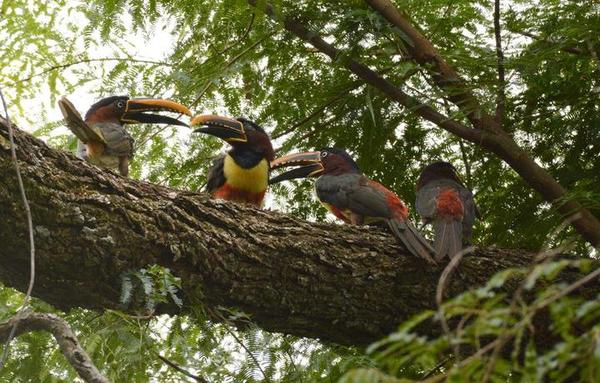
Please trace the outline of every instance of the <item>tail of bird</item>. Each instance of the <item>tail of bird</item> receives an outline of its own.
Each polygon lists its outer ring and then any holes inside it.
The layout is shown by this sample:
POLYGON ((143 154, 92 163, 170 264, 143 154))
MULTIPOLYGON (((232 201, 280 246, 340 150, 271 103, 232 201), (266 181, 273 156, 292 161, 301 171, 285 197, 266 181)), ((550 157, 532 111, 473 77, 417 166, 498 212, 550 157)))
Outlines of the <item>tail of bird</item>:
POLYGON ((434 232, 434 247, 437 253, 436 262, 442 259, 447 255, 451 260, 462 248, 462 222, 455 219, 439 218, 432 221, 434 232))
POLYGON ((63 96, 58 102, 59 107, 64 117, 67 126, 79 140, 86 144, 90 142, 97 142, 106 144, 105 139, 90 127, 82 118, 80 114, 69 100, 63 96))
POLYGON ((421 257, 430 263, 435 264, 434 257, 436 257, 436 252, 429 243, 418 231, 414 225, 405 219, 390 219, 386 222, 393 233, 404 245, 411 254, 421 257))

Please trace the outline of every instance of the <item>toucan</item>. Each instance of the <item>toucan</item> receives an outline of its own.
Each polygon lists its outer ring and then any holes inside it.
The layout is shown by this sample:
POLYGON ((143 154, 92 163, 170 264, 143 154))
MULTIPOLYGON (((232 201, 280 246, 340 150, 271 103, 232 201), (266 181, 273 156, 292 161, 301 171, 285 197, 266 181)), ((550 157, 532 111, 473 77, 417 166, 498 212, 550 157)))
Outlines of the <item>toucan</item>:
POLYGON ((465 245, 471 244, 472 227, 476 218, 480 218, 480 213, 474 201, 472 192, 462 183, 454 166, 447 162, 439 161, 430 164, 423 169, 417 182, 416 209, 425 224, 431 223, 434 231, 434 247, 437 253, 436 260, 440 260, 447 256, 452 259, 465 245))
POLYGON ((102 99, 91 106, 83 119, 71 102, 65 97, 61 98, 58 103, 68 127, 78 139, 77 156, 101 167, 118 169, 121 175, 128 176, 129 162, 133 156, 133 149, 134 139, 124 128, 124 124, 145 123, 168 124, 187 126, 185 123, 175 118, 144 112, 161 111, 169 111, 191 116, 189 109, 181 104, 168 100, 148 98, 130 98, 126 96, 110 96, 102 99))
POLYGON ((300 167, 285 172, 271 179, 271 184, 291 179, 309 177, 318 177, 315 184, 316 195, 320 201, 328 210, 345 223, 359 225, 380 222, 385 222, 397 238, 402 242, 409 252, 424 259, 430 263, 434 263, 435 251, 409 220, 407 206, 397 195, 378 182, 369 179, 362 173, 357 164, 344 149, 336 148, 326 148, 319 151, 292 154, 278 158, 270 163, 273 170, 281 167, 299 165, 300 167))
POLYGON ((215 159, 207 177, 207 190, 213 198, 248 203, 261 206, 268 186, 269 174, 269 164, 274 158, 274 151, 269 137, 263 128, 257 124, 245 118, 239 118, 235 119, 227 117, 212 115, 197 115, 191 121, 190 126, 202 126, 194 131, 219 137, 231 145, 231 150, 215 159))

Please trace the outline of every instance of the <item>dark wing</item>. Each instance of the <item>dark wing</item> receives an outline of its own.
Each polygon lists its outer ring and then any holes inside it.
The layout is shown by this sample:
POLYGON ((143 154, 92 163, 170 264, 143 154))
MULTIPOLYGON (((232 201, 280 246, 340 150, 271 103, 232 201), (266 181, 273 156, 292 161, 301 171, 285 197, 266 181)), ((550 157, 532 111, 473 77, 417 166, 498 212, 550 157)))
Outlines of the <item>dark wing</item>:
POLYGON ((417 191, 416 196, 415 207, 418 214, 420 215, 423 222, 428 222, 434 218, 436 210, 437 204, 437 197, 439 193, 439 187, 432 185, 432 182, 428 183, 417 191))
POLYGON ((386 203, 386 196, 379 190, 369 185, 369 179, 360 174, 345 174, 338 176, 322 176, 317 180, 316 187, 317 195, 321 201, 328 203, 342 210, 349 209, 354 213, 366 217, 380 217, 389 218, 391 214, 390 210, 386 203))
POLYGON ((375 217, 390 218, 393 216, 392 207, 387 195, 391 194, 392 198, 399 199, 393 192, 389 191, 379 184, 376 186, 374 182, 363 176, 362 177, 358 185, 359 186, 354 188, 348 193, 349 205, 350 210, 365 217, 375 217))
POLYGON ((133 157, 133 153, 134 139, 125 129, 122 125, 115 123, 101 123, 93 125, 93 128, 99 130, 102 134, 106 143, 106 150, 104 154, 119 157, 133 157))
POLYGON ((73 133, 80 140, 84 143, 95 142, 106 143, 105 139, 89 126, 82 118, 80 114, 69 100, 63 96, 58 102, 59 107, 64 117, 65 122, 67 126, 73 133))
POLYGON ((211 167, 208 172, 207 179, 206 189, 209 193, 213 193, 218 189, 225 184, 226 181, 224 173, 224 164, 225 154, 223 154, 214 159, 211 167))

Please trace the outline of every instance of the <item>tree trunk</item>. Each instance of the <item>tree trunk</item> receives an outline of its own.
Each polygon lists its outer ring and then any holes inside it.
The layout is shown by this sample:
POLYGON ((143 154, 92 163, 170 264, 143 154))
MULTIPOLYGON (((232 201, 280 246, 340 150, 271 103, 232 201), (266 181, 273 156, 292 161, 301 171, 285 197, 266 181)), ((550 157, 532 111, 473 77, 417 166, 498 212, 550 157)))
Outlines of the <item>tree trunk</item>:
MULTIPOLYGON (((34 295, 65 311, 76 306, 92 309, 120 308, 120 278, 125 272, 156 264, 170 268, 183 282, 184 311, 193 305, 236 307, 248 314, 257 325, 267 330, 317 338, 342 344, 365 345, 389 333, 400 322, 425 309, 435 309, 435 291, 443 266, 433 267, 410 255, 385 230, 306 222, 282 214, 233 203, 212 200, 205 194, 176 190, 130 179, 94 167, 66 153, 52 149, 26 133, 16 130, 17 152, 34 220, 37 268, 34 295)), ((10 155, 7 129, 0 119, 0 281, 24 292, 29 274, 29 253, 25 219, 10 155)), ((490 248, 477 250, 463 260, 447 291, 452 296, 483 283, 498 270, 527 265, 534 255, 518 251, 490 248)), ((592 296, 600 287, 599 282, 578 291, 584 296, 592 296)), ((424 329, 427 334, 439 334, 439 325, 424 329)), ((173 305, 160 308, 164 312, 174 312, 179 309, 173 305)))

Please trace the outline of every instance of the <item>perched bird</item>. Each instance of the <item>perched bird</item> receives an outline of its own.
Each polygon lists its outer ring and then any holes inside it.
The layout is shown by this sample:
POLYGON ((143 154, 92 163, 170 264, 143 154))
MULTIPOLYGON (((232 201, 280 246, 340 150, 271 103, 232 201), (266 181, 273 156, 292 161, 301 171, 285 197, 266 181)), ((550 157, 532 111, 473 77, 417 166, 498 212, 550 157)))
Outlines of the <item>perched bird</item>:
POLYGON ((83 119, 72 104, 66 97, 62 97, 58 102, 60 108, 68 127, 78 139, 77 156, 99 166, 109 168, 118 168, 121 175, 128 176, 129 162, 133 156, 133 149, 134 139, 124 128, 124 124, 144 123, 169 124, 187 126, 183 121, 163 115, 144 113, 155 111, 170 111, 191 116, 189 109, 182 105, 172 101, 159 99, 145 98, 139 98, 131 99, 126 96, 111 96, 101 100, 91 106, 83 119))
POLYGON ((381 184, 370 179, 363 175, 356 163, 345 150, 336 148, 326 148, 320 151, 293 154, 281 157, 271 162, 271 170, 282 167, 300 165, 301 167, 290 170, 271 179, 270 184, 297 178, 312 177, 318 177, 315 186, 317 197, 325 207, 337 217, 347 223, 359 225, 382 221, 386 223, 394 234, 411 253, 422 258, 431 263, 435 263, 433 259, 435 252, 408 219, 408 209, 402 200, 394 193, 381 184))
POLYGON ((472 192, 464 186, 458 176, 455 167, 447 162, 433 162, 423 169, 417 182, 416 209, 425 224, 431 223, 434 231, 434 247, 437 253, 437 261, 447 256, 451 258, 466 245, 470 244, 473 224, 476 218, 480 218, 480 214, 474 201, 472 192))
POLYGON ((214 198, 261 205, 268 186, 269 172, 269 163, 274 157, 274 151, 269 137, 263 128, 253 122, 243 118, 234 119, 226 117, 211 115, 198 115, 193 118, 190 124, 194 126, 202 126, 194 131, 215 136, 221 138, 232 146, 231 150, 215 159, 207 177, 207 190, 214 198))

